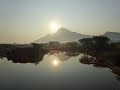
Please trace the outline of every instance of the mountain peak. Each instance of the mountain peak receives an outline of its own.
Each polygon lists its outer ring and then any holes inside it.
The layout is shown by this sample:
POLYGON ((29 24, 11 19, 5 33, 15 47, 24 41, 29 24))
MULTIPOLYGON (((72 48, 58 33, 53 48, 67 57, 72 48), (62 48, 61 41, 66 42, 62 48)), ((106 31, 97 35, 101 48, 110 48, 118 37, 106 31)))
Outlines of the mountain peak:
POLYGON ((76 42, 80 39, 84 38, 88 38, 92 36, 87 35, 83 35, 79 33, 75 32, 73 32, 65 28, 61 27, 57 32, 51 35, 47 35, 35 41, 35 43, 47 43, 51 41, 57 41, 63 43, 71 42, 76 41, 76 42))
POLYGON ((69 30, 63 27, 62 27, 58 29, 61 30, 68 30, 69 32, 69 30))
POLYGON ((65 28, 61 27, 61 29, 60 27, 56 33, 62 33, 60 32, 64 33, 67 32, 71 32, 71 31, 65 28))

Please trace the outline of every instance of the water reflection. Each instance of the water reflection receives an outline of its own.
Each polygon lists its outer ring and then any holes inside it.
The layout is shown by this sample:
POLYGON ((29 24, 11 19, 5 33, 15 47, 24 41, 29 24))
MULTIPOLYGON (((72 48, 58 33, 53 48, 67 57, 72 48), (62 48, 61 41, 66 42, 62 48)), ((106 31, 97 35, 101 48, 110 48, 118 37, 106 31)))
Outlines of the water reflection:
POLYGON ((40 53, 39 50, 32 48, 18 48, 11 51, 9 51, 4 55, 0 56, 2 59, 3 57, 3 56, 7 58, 9 60, 7 61, 12 61, 14 63, 30 63, 39 64, 40 61, 42 61, 44 56, 47 52, 44 52, 40 53))
POLYGON ((72 57, 78 56, 79 55, 78 53, 66 52, 51 51, 49 53, 47 52, 43 52, 39 53, 39 50, 28 48, 18 48, 11 51, 8 51, 7 53, 3 55, 3 53, 0 54, 0 58, 3 59, 1 58, 6 57, 8 61, 12 61, 14 63, 32 63, 36 65, 40 63, 38 62, 41 62, 46 54, 48 55, 51 60, 52 65, 56 67, 60 65, 60 63, 68 60, 72 57))
POLYGON ((73 52, 75 53, 71 52, 61 52, 55 51, 51 51, 50 50, 49 55, 53 55, 56 56, 59 60, 63 62, 68 60, 72 57, 75 57, 81 54, 79 53, 77 53, 73 52))
POLYGON ((55 66, 55 67, 59 65, 59 61, 55 59, 52 61, 53 66, 55 66))
MULTIPOLYGON (((9 53, 6 57, 7 57, 9 61, 10 60, 13 62, 3 63, 0 66, 0 70, 2 73, 0 74, 1 80, 4 82, 0 82, 0 89, 3 90, 3 88, 8 87, 10 88, 5 90, 7 90, 19 89, 24 90, 22 89, 26 90, 28 89, 28 86, 30 90, 34 90, 38 89, 41 90, 45 89, 50 90, 75 90, 114 90, 119 90, 119 86, 118 86, 115 85, 117 84, 119 85, 120 77, 119 78, 120 72, 119 74, 120 69, 119 66, 118 66, 105 62, 99 60, 99 65, 97 64, 98 60, 97 61, 91 57, 80 57, 84 55, 83 54, 64 52, 55 52, 51 54, 52 53, 37 53, 35 54, 31 52, 29 53, 24 53, 24 55, 22 51, 18 53, 20 54, 13 53, 9 53), (108 70, 111 69, 114 74, 113 74, 108 70), (101 67, 104 67, 104 69, 101 69, 101 67), (22 63, 27 63, 25 64, 20 64, 22 63), (37 63, 37 65, 33 65, 36 63, 37 63), (91 64, 89 65, 84 65, 86 64, 91 64), (34 64, 30 64, 30 63, 34 63, 34 64), (18 64, 15 63, 17 62, 18 64)), ((7 59, 5 59, 3 57, 2 61, 7 59)))
POLYGON ((92 63, 93 67, 98 68, 109 68, 110 69, 112 73, 114 73, 117 80, 120 81, 120 67, 119 63, 118 63, 113 60, 109 61, 111 60, 99 59, 95 59, 94 57, 88 56, 84 56, 84 55, 79 59, 80 63, 91 65, 92 63))

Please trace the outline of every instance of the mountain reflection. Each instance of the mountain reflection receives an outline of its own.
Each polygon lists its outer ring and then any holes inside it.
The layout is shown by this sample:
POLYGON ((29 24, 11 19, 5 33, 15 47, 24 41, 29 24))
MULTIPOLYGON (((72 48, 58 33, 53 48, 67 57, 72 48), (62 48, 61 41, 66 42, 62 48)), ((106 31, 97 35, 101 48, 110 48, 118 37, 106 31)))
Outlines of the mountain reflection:
POLYGON ((49 54, 52 55, 56 56, 59 60, 63 62, 68 60, 72 57, 75 57, 79 55, 79 53, 74 53, 76 52, 72 53, 74 52, 60 52, 54 51, 50 51, 49 54))

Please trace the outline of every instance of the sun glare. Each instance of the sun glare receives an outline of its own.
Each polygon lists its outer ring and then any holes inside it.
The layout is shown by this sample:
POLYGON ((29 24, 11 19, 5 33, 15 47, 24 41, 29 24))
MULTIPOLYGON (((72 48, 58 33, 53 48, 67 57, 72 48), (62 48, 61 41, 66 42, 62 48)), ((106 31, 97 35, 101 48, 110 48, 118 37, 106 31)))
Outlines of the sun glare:
POLYGON ((55 22, 51 22, 50 24, 51 32, 52 33, 58 32, 56 31, 58 30, 60 26, 55 22))
POLYGON ((59 65, 59 61, 57 61, 56 59, 52 61, 53 66, 58 66, 59 65))

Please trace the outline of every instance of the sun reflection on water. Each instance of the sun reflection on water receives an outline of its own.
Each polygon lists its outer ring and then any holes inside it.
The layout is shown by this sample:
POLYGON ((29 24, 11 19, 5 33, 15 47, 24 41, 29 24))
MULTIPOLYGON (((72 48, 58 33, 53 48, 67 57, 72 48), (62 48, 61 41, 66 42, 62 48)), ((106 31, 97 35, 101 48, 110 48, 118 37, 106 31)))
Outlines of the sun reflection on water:
POLYGON ((52 66, 54 67, 58 67, 59 66, 61 62, 58 57, 57 57, 54 55, 50 55, 49 58, 50 61, 52 66))
POLYGON ((56 67, 59 65, 59 61, 56 59, 55 58, 52 62, 52 65, 56 67))
POLYGON ((51 66, 56 68, 59 67, 61 67, 59 66, 63 63, 62 62, 59 58, 59 57, 56 56, 52 54, 53 55, 50 54, 46 54, 48 55, 44 56, 44 61, 47 61, 45 62, 47 65, 48 61, 49 63, 48 67, 50 64, 50 68, 51 66))

